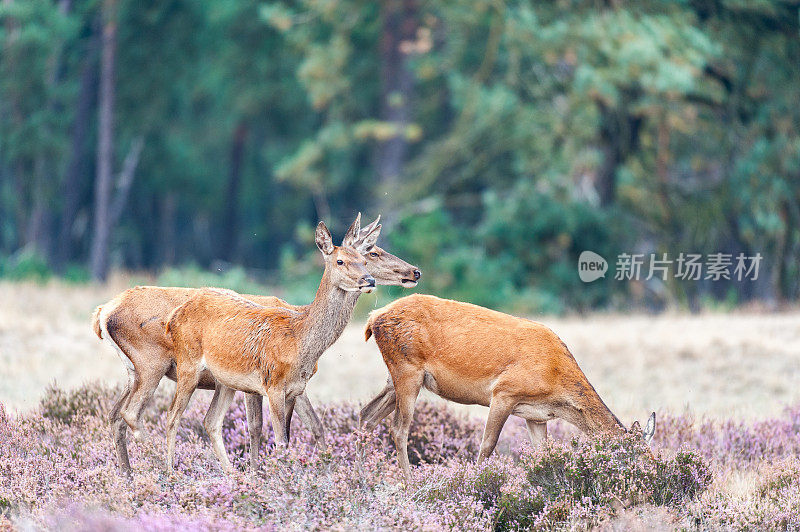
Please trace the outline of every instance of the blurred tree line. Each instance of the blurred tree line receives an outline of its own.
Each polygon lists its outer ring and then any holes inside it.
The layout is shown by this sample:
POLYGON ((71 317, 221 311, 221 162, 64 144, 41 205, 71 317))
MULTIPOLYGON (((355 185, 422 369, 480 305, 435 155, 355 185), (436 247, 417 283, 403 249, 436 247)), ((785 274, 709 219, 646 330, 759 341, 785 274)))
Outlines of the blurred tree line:
POLYGON ((191 262, 203 268, 235 263, 257 271, 277 272, 282 283, 309 272, 313 223, 322 218, 341 234, 357 212, 385 215, 385 246, 423 268, 425 291, 519 311, 625 306, 631 302, 692 307, 715 301, 795 301, 800 293, 800 2, 784 0, 581 1, 505 2, 498 0, 419 1, 307 0, 276 2, 233 0, 1 0, 0 9, 0 272, 8 275, 29 268, 104 279, 110 267, 154 269, 191 262), (576 257, 587 248, 613 261, 618 253, 760 253, 764 257, 758 281, 580 282, 576 257))

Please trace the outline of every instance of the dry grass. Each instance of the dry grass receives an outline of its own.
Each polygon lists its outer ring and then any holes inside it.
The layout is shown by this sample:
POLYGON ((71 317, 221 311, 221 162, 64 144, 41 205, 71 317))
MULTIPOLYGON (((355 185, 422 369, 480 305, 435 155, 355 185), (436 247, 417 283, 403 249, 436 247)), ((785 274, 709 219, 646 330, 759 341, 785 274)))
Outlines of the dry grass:
MULTIPOLYGON (((562 318, 536 317, 560 334, 608 405, 625 421, 644 417, 650 410, 668 409, 674 412, 688 407, 694 413, 716 417, 762 417, 779 413, 784 405, 800 399, 800 312, 773 314, 740 313, 729 314, 641 316, 603 315, 562 318)), ((54 282, 45 285, 0 283, 0 401, 12 410, 23 411, 34 408, 45 387, 54 380, 65 389, 90 381, 121 382, 126 376, 118 357, 97 339, 88 325, 91 310, 128 286, 128 279, 116 278, 105 286, 72 286, 54 282)), ((318 373, 307 386, 313 401, 366 400, 383 387, 387 374, 374 341, 363 342, 363 324, 351 324, 340 339, 321 359, 318 373)), ((471 411, 484 414, 479 406, 471 411)))

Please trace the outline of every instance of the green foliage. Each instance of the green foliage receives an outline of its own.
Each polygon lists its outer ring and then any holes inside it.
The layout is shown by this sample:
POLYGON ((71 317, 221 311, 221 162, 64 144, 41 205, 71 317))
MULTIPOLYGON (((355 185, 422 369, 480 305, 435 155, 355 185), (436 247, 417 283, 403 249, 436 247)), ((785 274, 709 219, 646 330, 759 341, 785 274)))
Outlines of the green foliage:
POLYGON ((302 258, 295 257, 293 253, 287 249, 282 255, 280 268, 276 276, 260 279, 249 273, 241 266, 235 266, 222 270, 212 271, 194 264, 164 269, 155 280, 157 284, 165 286, 175 286, 199 288, 204 287, 214 287, 230 289, 242 294, 273 295, 281 298, 293 304, 306 304, 313 300, 323 269, 322 261, 317 258, 318 252, 314 247, 314 253, 302 258))
POLYGON ((4 278, 15 281, 22 281, 29 280, 42 283, 46 281, 54 274, 45 259, 36 251, 29 249, 24 249, 19 252, 11 256, 4 259, 0 256, 0 278, 4 278))
POLYGON ((484 251, 471 240, 463 229, 453 225, 452 221, 444 210, 436 209, 429 213, 407 216, 398 222, 389 236, 392 252, 416 264, 423 271, 422 286, 424 292, 494 307, 512 289, 503 277, 500 263, 485 260, 484 251))
POLYGON ((90 273, 86 267, 78 264, 69 264, 65 269, 61 276, 65 281, 78 284, 88 282, 90 279, 90 273))
POLYGON ((604 256, 612 256, 624 238, 614 232, 615 224, 609 222, 609 215, 588 205, 559 197, 555 192, 539 190, 532 182, 521 182, 504 195, 489 191, 481 197, 483 219, 470 230, 455 225, 444 210, 435 208, 430 213, 409 215, 401 219, 390 235, 391 249, 419 265, 423 272, 432 271, 436 274, 423 276, 424 290, 430 293, 521 313, 541 312, 560 313, 570 308, 590 308, 607 304, 611 283, 583 284, 576 274, 578 257, 583 250, 592 250, 604 256))
POLYGON ((298 256, 288 248, 284 248, 281 258, 279 275, 280 279, 279 284, 282 296, 285 300, 293 304, 306 304, 312 300, 319 284, 323 269, 322 260, 316 246, 312 244, 307 252, 298 256))
MULTIPOLYGON (((118 0, 114 168, 118 171, 134 138, 145 139, 127 207, 112 238, 114 266, 157 269, 166 264, 200 264, 191 277, 220 258, 269 273, 291 298, 305 300, 314 291, 317 268, 307 230, 322 216, 339 235, 358 211, 383 212, 389 221, 384 239, 392 250, 424 268, 422 290, 519 312, 557 312, 629 304, 725 305, 755 298, 796 300, 800 294, 800 113, 797 105, 800 52, 796 6, 779 0, 751 3, 638 1, 619 6, 579 0, 551 3, 464 1, 417 3, 217 0, 213 2, 118 0), (650 283, 634 289, 627 283, 579 283, 575 266, 577 254, 585 248, 611 257, 620 252, 762 253, 764 270, 758 283, 650 283), (379 161, 402 143, 396 176, 387 176, 379 161), (405 22, 392 25, 394 5, 403 5, 405 22), (407 115, 398 121, 389 116, 399 108, 407 115)), ((0 254, 13 257, 21 249, 34 249, 50 270, 86 262, 92 236, 97 68, 100 1, 55 2, 11 0, 0 7, 0 254), (91 102, 83 115, 79 108, 86 88, 91 102), (68 168, 77 168, 78 181, 68 181, 68 168), (56 252, 66 237, 67 257, 56 252)), ((40 263, 6 260, 1 271, 24 277, 47 277, 40 263)), ((227 285, 249 287, 249 280, 230 278, 227 285)), ((85 276, 74 267, 65 275, 78 281, 85 276)))
POLYGON ((268 288, 250 278, 242 267, 234 267, 223 272, 221 271, 214 272, 206 270, 194 264, 190 264, 179 268, 167 268, 157 277, 157 284, 165 286, 176 286, 193 288, 210 287, 226 288, 244 294, 270 294, 268 288))
POLYGON ((612 220, 612 215, 584 203, 565 198, 563 194, 538 190, 532 182, 521 182, 506 195, 490 193, 485 197, 486 215, 479 234, 487 250, 488 258, 503 263, 506 275, 516 288, 522 290, 529 287, 560 301, 561 308, 544 310, 562 310, 568 308, 589 308, 606 304, 610 291, 610 283, 583 284, 576 274, 578 258, 582 251, 590 250, 607 257, 615 255, 625 242, 622 229, 612 220))

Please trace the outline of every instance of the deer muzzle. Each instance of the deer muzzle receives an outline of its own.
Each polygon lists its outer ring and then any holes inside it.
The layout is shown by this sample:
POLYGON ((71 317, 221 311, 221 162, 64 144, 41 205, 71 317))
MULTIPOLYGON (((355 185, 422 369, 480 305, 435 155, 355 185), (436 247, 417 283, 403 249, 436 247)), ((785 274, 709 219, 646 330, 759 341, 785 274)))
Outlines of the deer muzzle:
POLYGON ((370 275, 366 275, 361 278, 359 285, 359 290, 364 293, 371 293, 374 289, 376 285, 375 279, 370 275))

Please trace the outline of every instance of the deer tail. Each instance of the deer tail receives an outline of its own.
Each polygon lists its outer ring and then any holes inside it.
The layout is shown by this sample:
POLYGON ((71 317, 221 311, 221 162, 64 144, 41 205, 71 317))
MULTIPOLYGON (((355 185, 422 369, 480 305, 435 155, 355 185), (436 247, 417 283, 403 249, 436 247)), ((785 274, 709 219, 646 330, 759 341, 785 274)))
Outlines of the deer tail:
POLYGON ((102 306, 97 306, 92 315, 92 328, 95 333, 101 340, 103 339, 102 334, 102 330, 100 324, 100 314, 102 310, 102 306))

